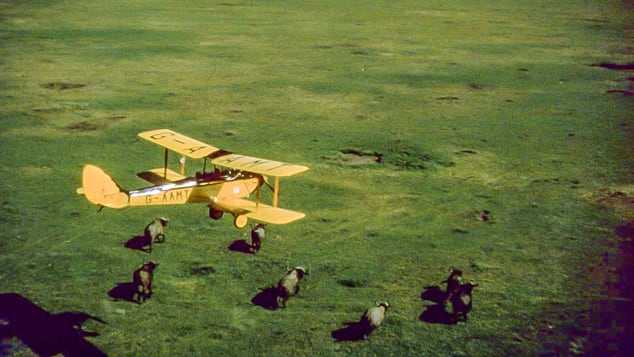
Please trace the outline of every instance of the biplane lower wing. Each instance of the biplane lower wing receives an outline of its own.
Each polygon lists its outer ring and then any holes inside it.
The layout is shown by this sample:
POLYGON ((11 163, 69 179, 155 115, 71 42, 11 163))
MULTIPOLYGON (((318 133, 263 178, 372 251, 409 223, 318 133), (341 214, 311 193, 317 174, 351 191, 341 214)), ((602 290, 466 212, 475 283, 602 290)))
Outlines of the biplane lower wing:
POLYGON ((174 182, 185 179, 186 177, 172 170, 164 168, 158 168, 138 173, 137 176, 147 181, 156 185, 162 185, 168 183, 174 182))
POLYGON ((306 217, 304 213, 278 208, 264 204, 242 199, 234 199, 232 200, 220 200, 212 204, 225 211, 238 215, 244 215, 249 218, 268 223, 275 224, 286 224, 306 217))

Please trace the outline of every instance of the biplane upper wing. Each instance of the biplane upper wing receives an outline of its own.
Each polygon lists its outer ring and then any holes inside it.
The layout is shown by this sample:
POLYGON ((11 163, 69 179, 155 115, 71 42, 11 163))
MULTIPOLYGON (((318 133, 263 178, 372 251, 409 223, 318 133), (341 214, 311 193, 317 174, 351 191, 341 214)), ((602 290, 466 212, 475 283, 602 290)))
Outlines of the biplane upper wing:
POLYGON ((308 167, 300 165, 290 164, 247 156, 236 154, 228 154, 216 158, 212 160, 214 164, 235 169, 242 170, 264 175, 269 175, 279 177, 291 176, 305 171, 309 169, 308 167))
POLYGON ((275 224, 286 224, 300 219, 305 217, 305 213, 274 207, 272 206, 243 199, 234 199, 230 200, 220 200, 212 204, 218 206, 224 210, 236 214, 243 214, 250 218, 264 222, 275 224))
POLYGON ((289 176, 306 171, 308 167, 300 165, 291 164, 237 154, 229 153, 220 149, 184 135, 168 129, 158 129, 139 133, 138 136, 163 147, 188 157, 196 159, 217 156, 212 161, 214 164, 230 168, 247 171, 264 175, 269 175, 279 177, 289 176))
POLYGON ((220 149, 168 129, 158 129, 139 133, 138 136, 144 139, 185 156, 195 159, 200 159, 208 156, 215 152, 219 151, 220 149))

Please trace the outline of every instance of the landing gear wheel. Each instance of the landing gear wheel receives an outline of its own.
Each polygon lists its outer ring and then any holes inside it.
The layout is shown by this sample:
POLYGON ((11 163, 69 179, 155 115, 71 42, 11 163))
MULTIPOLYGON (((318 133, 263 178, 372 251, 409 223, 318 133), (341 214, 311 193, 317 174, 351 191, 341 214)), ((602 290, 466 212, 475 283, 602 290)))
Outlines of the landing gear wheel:
POLYGON ((248 217, 245 215, 236 215, 234 219, 234 226, 239 229, 243 228, 247 225, 248 221, 248 217))
POLYGON ((210 208, 209 211, 209 217, 214 220, 218 220, 218 219, 222 218, 222 217, 224 213, 223 211, 212 209, 214 208, 210 208))

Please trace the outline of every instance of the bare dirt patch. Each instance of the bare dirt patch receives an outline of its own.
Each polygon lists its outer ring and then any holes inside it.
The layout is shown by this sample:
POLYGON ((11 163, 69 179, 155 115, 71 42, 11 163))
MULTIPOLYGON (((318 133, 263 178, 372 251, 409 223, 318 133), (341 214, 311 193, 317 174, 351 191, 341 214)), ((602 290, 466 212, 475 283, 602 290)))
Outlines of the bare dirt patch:
POLYGON ((374 152, 364 152, 352 149, 346 149, 338 152, 335 156, 330 158, 325 158, 329 161, 344 165, 349 165, 353 166, 362 165, 369 165, 380 164, 382 159, 382 154, 374 152))
POLYGON ((65 127, 64 129, 71 132, 81 132, 94 131, 99 129, 103 126, 93 123, 90 123, 86 121, 81 121, 83 122, 75 123, 71 124, 65 127))
POLYGON ((44 84, 43 83, 42 87, 53 90, 65 90, 72 89, 83 88, 87 86, 87 84, 83 83, 61 82, 49 82, 44 84))

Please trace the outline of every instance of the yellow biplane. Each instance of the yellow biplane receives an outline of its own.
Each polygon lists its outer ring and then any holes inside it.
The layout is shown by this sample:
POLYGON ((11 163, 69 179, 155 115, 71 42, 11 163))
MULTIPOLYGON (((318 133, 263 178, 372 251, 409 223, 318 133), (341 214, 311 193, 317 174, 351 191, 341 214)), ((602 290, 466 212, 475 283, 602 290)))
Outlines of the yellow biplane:
POLYGON ((124 190, 98 166, 86 165, 83 170, 82 187, 77 189, 77 193, 85 195, 91 203, 104 207, 120 209, 131 206, 166 205, 172 204, 205 203, 209 208, 209 216, 216 220, 221 218, 225 212, 233 214, 235 228, 244 228, 247 224, 248 218, 272 224, 286 224, 305 217, 304 213, 278 208, 279 186, 279 178, 290 176, 306 171, 308 167, 235 154, 204 143, 168 129, 161 129, 138 133, 139 137, 164 147, 164 167, 143 172, 136 174, 155 186, 129 191, 124 190), (184 158, 204 159, 203 171, 189 177, 185 176, 184 158), (264 184, 268 185, 267 175, 274 177, 272 205, 260 203, 260 189, 264 184), (180 160, 180 173, 168 169, 168 154, 170 150, 184 156, 180 160), (208 159, 215 166, 207 173, 206 168, 208 159), (255 201, 246 199, 255 191, 255 201))

